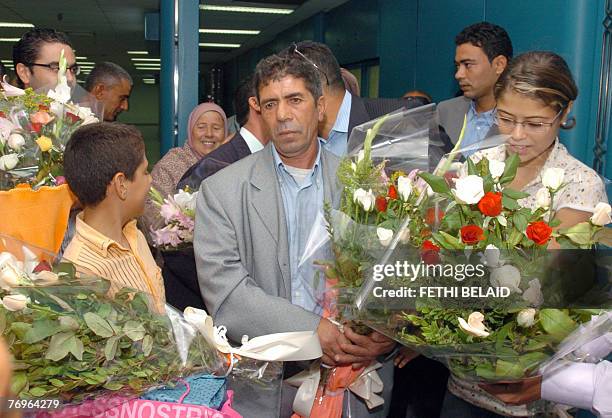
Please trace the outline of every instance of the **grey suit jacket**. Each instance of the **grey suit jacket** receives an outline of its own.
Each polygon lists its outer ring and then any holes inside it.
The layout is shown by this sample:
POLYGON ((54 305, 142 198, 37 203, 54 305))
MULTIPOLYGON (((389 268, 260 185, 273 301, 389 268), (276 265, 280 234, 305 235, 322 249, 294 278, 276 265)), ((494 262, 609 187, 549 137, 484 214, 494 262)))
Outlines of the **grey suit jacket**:
MULTIPOLYGON (((262 151, 251 155, 231 165, 203 181, 198 198, 194 240, 195 257, 199 283, 205 303, 216 324, 227 326, 229 337, 237 343, 245 333, 251 337, 272 333, 293 331, 316 330, 320 320, 319 316, 291 303, 291 284, 287 230, 283 202, 275 169, 272 151, 273 144, 269 143, 262 151)), ((339 200, 340 188, 335 177, 339 160, 333 155, 322 149, 321 156, 325 200, 335 205, 339 200)))
MULTIPOLYGON (((453 144, 457 142, 463 125, 464 117, 467 113, 469 111, 471 99, 464 97, 466 96, 461 96, 455 98, 440 102, 437 107, 439 116, 439 124, 443 127, 453 144)), ((497 125, 493 125, 486 136, 490 136, 498 133, 497 125)))

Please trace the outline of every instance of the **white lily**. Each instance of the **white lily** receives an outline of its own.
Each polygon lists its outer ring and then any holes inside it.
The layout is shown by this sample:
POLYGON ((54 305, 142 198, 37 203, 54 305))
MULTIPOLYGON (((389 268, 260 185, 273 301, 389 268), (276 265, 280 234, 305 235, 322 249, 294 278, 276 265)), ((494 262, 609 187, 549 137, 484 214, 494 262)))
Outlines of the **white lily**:
POLYGON ((360 188, 354 191, 353 198, 354 202, 359 203, 367 213, 375 208, 375 196, 371 189, 367 191, 360 188))
POLYGON ((412 181, 406 176, 401 176, 397 178, 398 188, 398 192, 400 196, 402 201, 407 202, 412 192, 412 181))

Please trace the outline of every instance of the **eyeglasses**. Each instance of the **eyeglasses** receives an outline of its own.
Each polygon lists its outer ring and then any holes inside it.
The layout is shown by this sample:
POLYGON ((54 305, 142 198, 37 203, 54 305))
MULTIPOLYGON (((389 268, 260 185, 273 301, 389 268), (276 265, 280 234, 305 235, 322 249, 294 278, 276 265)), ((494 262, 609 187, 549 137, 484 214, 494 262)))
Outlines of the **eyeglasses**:
POLYGON ((326 73, 315 63, 307 57, 298 49, 297 44, 293 43, 293 52, 298 55, 315 68, 324 76, 326 80, 326 83, 329 87, 329 80, 326 73))
POLYGON ((549 122, 533 122, 527 121, 519 122, 510 118, 505 117, 498 114, 496 116, 495 123, 502 129, 511 131, 514 130, 517 125, 521 125, 527 134, 528 133, 537 134, 546 132, 555 122, 558 119, 565 109, 566 108, 562 108, 553 119, 549 122))
MULTIPOLYGON (((30 63, 29 66, 37 66, 49 68, 51 71, 58 72, 60 67, 58 63, 43 64, 35 63, 30 63)), ((76 63, 71 66, 67 67, 67 70, 71 72, 75 76, 80 74, 80 66, 76 63)))

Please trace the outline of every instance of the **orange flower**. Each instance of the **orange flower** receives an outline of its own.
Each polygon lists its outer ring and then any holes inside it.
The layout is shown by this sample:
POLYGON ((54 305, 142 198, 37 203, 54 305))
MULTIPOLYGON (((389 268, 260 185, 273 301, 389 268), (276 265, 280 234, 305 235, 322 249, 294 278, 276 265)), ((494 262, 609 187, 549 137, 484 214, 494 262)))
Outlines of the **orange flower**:
POLYGON ((38 124, 45 125, 52 121, 54 117, 49 114, 49 113, 45 111, 40 110, 30 116, 30 121, 34 124, 38 124))
POLYGON ((387 208, 387 201, 385 197, 383 196, 377 196, 375 202, 376 207, 379 212, 386 212, 387 208))
POLYGON ((549 240, 552 234, 552 228, 546 223, 542 221, 537 221, 529 224, 526 230, 527 237, 538 245, 542 245, 546 244, 549 240))
POLYGON ((484 240, 484 231, 479 226, 475 225, 468 225, 461 228, 461 239, 465 244, 469 245, 473 245, 478 243, 479 241, 484 240))
POLYGON ((501 213, 502 209, 502 193, 487 192, 481 199, 478 203, 478 207, 481 213, 486 216, 495 217, 501 213))
POLYGON ((398 195, 396 187, 392 184, 389 187, 388 192, 388 196, 390 199, 394 199, 394 200, 398 198, 398 195))

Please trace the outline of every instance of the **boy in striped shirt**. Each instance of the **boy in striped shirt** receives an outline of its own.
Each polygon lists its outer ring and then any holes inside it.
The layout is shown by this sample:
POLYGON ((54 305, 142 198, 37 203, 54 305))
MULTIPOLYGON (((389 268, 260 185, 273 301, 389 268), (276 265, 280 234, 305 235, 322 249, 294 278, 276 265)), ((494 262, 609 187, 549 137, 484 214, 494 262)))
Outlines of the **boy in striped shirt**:
POLYGON ((72 136, 66 147, 64 158, 64 172, 68 184, 81 203, 83 210, 76 218, 76 232, 64 254, 64 259, 73 263, 79 273, 102 277, 111 281, 110 296, 123 287, 130 287, 150 294, 156 311, 163 311, 165 300, 164 286, 160 270, 156 264, 143 234, 136 228, 136 218, 142 214, 151 183, 142 135, 136 128, 123 124, 102 122, 81 127, 72 136))

